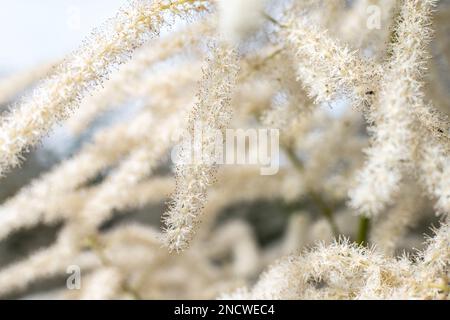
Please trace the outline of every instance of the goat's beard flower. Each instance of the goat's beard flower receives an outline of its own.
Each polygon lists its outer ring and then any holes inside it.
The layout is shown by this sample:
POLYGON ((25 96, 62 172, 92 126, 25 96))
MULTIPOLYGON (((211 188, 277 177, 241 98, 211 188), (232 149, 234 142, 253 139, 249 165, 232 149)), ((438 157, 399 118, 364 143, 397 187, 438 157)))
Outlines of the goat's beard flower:
MULTIPOLYGON (((213 159, 216 145, 214 137, 204 137, 201 142, 202 156, 199 163, 178 164, 175 172, 177 184, 169 210, 164 216, 164 221, 166 226, 164 241, 169 249, 179 251, 186 248, 194 233, 194 228, 205 205, 208 187, 213 183, 217 168, 217 164, 208 160, 213 159)), ((207 132, 224 131, 231 115, 231 99, 234 86, 237 78, 238 64, 237 53, 226 44, 212 45, 212 55, 207 66, 203 71, 203 77, 197 97, 198 101, 190 117, 187 132, 187 136, 193 137, 196 124, 202 123, 206 125, 207 132)), ((181 158, 187 160, 188 155, 182 153, 181 158)), ((183 149, 184 153, 191 151, 183 149)))
POLYGON ((186 16, 193 12, 206 11, 207 0, 194 1, 187 0, 165 1, 155 1, 139 0, 131 2, 120 11, 116 18, 99 31, 93 33, 84 46, 77 51, 64 62, 56 68, 55 72, 39 86, 15 108, 9 114, 0 120, 0 176, 11 167, 19 166, 21 160, 21 153, 39 142, 43 135, 47 133, 57 121, 66 118, 71 110, 75 109, 87 92, 98 86, 106 79, 113 69, 131 58, 131 53, 151 37, 159 33, 161 27, 167 23, 168 16, 175 14, 182 14, 186 16))
MULTIPOLYGON (((23 228, 64 223, 53 244, 0 269, 0 296, 20 291, 35 281, 65 273, 68 265, 78 264, 87 276, 80 292, 59 291, 54 297, 107 299, 118 298, 212 298, 241 286, 230 297, 250 299, 336 299, 449 298, 449 254, 450 170, 448 120, 438 111, 441 98, 424 86, 427 62, 437 67, 437 59, 430 59, 431 21, 435 0, 363 0, 348 7, 344 1, 277 1, 266 7, 263 0, 134 0, 78 51, 74 52, 14 110, 0 120, 0 174, 19 163, 21 151, 36 144, 44 133, 81 103, 82 110, 70 122, 75 131, 98 130, 89 142, 0 205, 0 241, 23 228), (254 166, 219 167, 224 131, 229 126, 245 128, 262 126, 281 129, 281 147, 286 158, 276 176, 264 177, 254 166), (198 18, 212 12, 192 28, 176 29, 162 41, 152 42, 135 57, 130 54, 148 38, 155 36, 177 16, 190 17, 192 12, 198 18), (285 234, 268 245, 259 246, 260 236, 266 237, 258 224, 252 225, 234 214, 236 209, 259 219, 271 231, 273 219, 286 220, 285 234), (152 225, 158 224, 157 206, 173 193, 164 219, 163 233, 151 226, 123 222, 121 215, 142 209, 152 225), (357 32, 350 27, 364 23, 367 4, 383 5, 382 30, 357 32), (440 214, 441 226, 422 248, 417 231, 406 231, 434 213, 440 214), (95 120, 128 102, 135 103, 127 120, 98 129, 95 120), (170 149, 184 138, 194 138, 201 123, 202 140, 183 144, 174 170, 175 180, 167 168, 170 149), (88 91, 109 80, 104 92, 83 101, 88 91), (109 81, 110 71, 132 57, 131 63, 109 81), (323 108, 328 104, 355 107, 341 113, 323 108), (397 254, 415 247, 420 248, 413 257, 397 254), (434 212, 422 191, 435 200, 434 212), (294 4, 284 19, 284 4, 294 4), (273 213, 258 204, 270 203, 273 213), (201 73, 200 59, 208 55, 201 73), (212 36, 215 45, 205 44, 212 36), (263 17, 268 23, 262 28, 263 17)), ((37 79, 35 75, 14 77, 10 87, 0 82, 0 101, 4 101, 37 79)), ((430 86, 443 78, 432 72, 430 86)), ((440 50, 439 56, 450 61, 450 53, 440 50)))

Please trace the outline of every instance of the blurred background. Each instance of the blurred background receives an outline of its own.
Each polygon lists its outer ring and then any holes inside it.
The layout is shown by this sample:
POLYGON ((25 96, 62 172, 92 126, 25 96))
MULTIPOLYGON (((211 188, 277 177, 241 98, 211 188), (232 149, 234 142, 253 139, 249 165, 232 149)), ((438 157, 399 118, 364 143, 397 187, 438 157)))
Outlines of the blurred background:
POLYGON ((77 48, 81 41, 88 35, 90 31, 108 18, 112 17, 117 10, 124 2, 123 0, 42 0, 38 1, 22 0, 11 1, 7 0, 0 0, 0 38, 2 42, 2 49, 0 53, 0 75, 5 75, 32 67, 42 63, 57 59, 77 48))

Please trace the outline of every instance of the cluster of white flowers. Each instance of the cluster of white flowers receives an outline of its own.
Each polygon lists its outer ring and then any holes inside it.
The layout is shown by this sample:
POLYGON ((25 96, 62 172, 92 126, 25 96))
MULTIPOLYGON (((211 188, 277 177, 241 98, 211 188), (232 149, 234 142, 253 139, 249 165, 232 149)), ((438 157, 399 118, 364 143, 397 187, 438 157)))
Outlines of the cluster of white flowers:
POLYGON ((64 275, 69 266, 78 266, 84 274, 81 290, 68 290, 64 284, 44 297, 80 299, 222 298, 253 299, 449 299, 450 266, 450 165, 449 98, 445 72, 450 66, 448 32, 450 7, 435 0, 136 0, 129 3, 67 58, 0 81, 0 105, 12 100, 11 110, 0 113, 0 172, 2 176, 0 194, 8 197, 0 206, 0 242, 8 242, 17 232, 40 232, 42 225, 54 226, 56 237, 49 245, 4 265, 0 244, 0 297, 27 296, 29 284, 64 275), (273 176, 263 176, 255 165, 220 166, 216 159, 218 131, 223 136, 227 129, 279 129, 280 170, 273 176), (25 151, 32 148, 60 121, 82 143, 47 171, 28 183, 16 182, 19 173, 8 170, 20 164, 25 151), (202 131, 200 146, 191 144, 199 125, 202 131), (425 242, 422 234, 433 225, 439 225, 425 242), (18 184, 21 188, 16 191, 7 186, 18 184), (376 5, 380 11, 368 18, 376 5), (176 150, 178 159, 168 159, 176 150), (50 65, 57 65, 48 77, 50 65))
POLYGON ((87 92, 98 86, 106 79, 113 68, 122 64, 130 58, 133 51, 144 43, 149 37, 157 35, 162 26, 168 23, 168 14, 182 14, 187 15, 191 13, 206 10, 207 1, 174 0, 166 1, 154 1, 136 0, 121 9, 117 16, 97 32, 93 33, 85 45, 73 53, 68 59, 58 66, 51 76, 35 89, 31 95, 25 98, 16 107, 11 109, 11 114, 1 119, 0 129, 0 176, 10 167, 19 165, 21 152, 36 144, 45 133, 49 131, 54 123, 68 116, 70 110, 75 108, 87 92))
MULTIPOLYGON (((203 135, 201 143, 202 155, 212 160, 216 149, 216 129, 224 132, 231 116, 231 104, 232 90, 236 81, 238 68, 235 50, 221 47, 227 45, 213 45, 212 51, 213 55, 204 71, 200 89, 197 95, 198 101, 190 117, 187 132, 187 137, 193 137, 196 124, 202 124, 203 135)), ((187 162, 177 166, 176 171, 177 186, 170 209, 165 215, 164 219, 166 224, 167 246, 172 250, 181 250, 186 248, 193 234, 193 229, 205 204, 207 189, 213 182, 217 164, 211 163, 207 160, 192 163, 187 162)), ((188 148, 184 148, 180 157, 188 161, 192 151, 188 148)))

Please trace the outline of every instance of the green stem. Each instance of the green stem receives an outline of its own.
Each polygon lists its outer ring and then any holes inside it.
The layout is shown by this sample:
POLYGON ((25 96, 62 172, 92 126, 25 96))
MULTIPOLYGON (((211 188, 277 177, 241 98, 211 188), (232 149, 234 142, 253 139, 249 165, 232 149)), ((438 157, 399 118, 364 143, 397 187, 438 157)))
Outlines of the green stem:
POLYGON ((290 161, 298 171, 302 171, 304 170, 304 166, 302 162, 297 156, 292 148, 287 147, 286 146, 285 151, 290 161))
POLYGON ((281 28, 286 28, 289 26, 281 23, 277 20, 268 14, 264 12, 263 11, 262 15, 264 18, 281 28))
POLYGON ((248 67, 252 67, 245 73, 241 76, 240 81, 246 80, 248 78, 256 71, 258 71, 267 65, 268 62, 275 58, 281 53, 285 50, 281 47, 277 48, 269 54, 259 61, 248 67))
POLYGON ((370 227, 370 218, 369 218, 365 216, 361 216, 359 222, 359 226, 357 239, 357 243, 361 245, 367 245, 367 240, 370 227))

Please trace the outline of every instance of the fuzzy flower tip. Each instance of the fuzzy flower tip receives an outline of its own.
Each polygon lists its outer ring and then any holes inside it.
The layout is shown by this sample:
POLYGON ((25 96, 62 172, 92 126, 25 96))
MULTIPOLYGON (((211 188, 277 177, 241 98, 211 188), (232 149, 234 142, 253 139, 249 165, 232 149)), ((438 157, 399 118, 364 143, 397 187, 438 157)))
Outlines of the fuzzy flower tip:
MULTIPOLYGON (((194 232, 194 228, 205 205, 208 187, 212 184, 215 179, 217 165, 207 160, 213 159, 216 146, 213 133, 224 130, 231 117, 231 101, 233 89, 237 77, 238 63, 236 52, 224 44, 214 46, 212 56, 207 67, 203 71, 203 76, 197 97, 198 101, 190 116, 187 132, 187 136, 192 136, 196 125, 201 123, 204 136, 201 143, 202 160, 184 163, 177 165, 175 170, 176 178, 176 190, 169 211, 163 216, 166 227, 164 241, 170 250, 180 251, 187 247, 194 232)), ((181 159, 188 159, 191 151, 187 148, 181 151, 181 159)))

